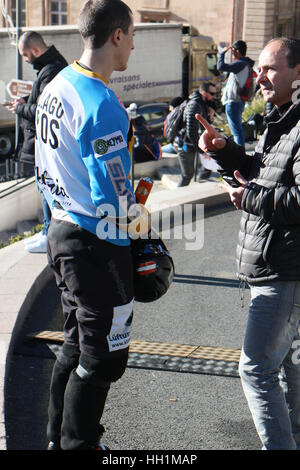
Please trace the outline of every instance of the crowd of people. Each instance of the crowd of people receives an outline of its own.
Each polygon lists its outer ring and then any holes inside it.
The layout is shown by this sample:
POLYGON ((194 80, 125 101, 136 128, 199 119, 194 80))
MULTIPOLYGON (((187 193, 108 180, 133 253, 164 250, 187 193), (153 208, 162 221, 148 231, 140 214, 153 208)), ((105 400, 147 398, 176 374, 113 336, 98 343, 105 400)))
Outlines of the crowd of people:
MULTIPOLYGON (((199 158, 199 154, 198 139, 204 129, 202 125, 195 119, 195 114, 199 114, 205 118, 208 122, 212 123, 214 118, 216 103, 217 91, 216 84, 212 82, 203 82, 196 91, 192 92, 186 101, 186 105, 184 109, 182 125, 173 141, 168 143, 162 147, 163 152, 170 152, 177 153, 181 172, 181 176, 177 187, 188 186, 194 175, 199 180, 204 180, 210 178, 211 174, 211 170, 205 167, 199 158)), ((221 102, 224 107, 225 112, 231 134, 235 142, 243 147, 245 146, 245 137, 242 122, 242 116, 245 105, 245 103, 253 97, 246 93, 247 84, 250 91, 253 80, 256 74, 253 69, 254 61, 246 56, 247 49, 247 45, 245 41, 239 40, 234 42, 231 46, 224 48, 220 53, 218 59, 217 69, 224 79, 224 84, 222 88, 222 93, 221 102), (226 55, 229 51, 235 59, 231 62, 225 61, 226 55)), ((182 97, 176 97, 170 103, 170 115, 175 107, 179 107, 184 100, 182 97)))
MULTIPOLYGON (((299 339, 300 303, 300 226, 298 218, 300 211, 300 130, 300 104, 293 99, 293 84, 300 79, 300 40, 292 38, 276 38, 267 43, 259 56, 257 82, 265 101, 272 108, 265 118, 266 129, 253 154, 246 154, 241 124, 244 102, 242 93, 254 63, 246 54, 247 49, 245 41, 237 41, 219 54, 218 69, 228 74, 222 98, 232 135, 229 139, 212 126, 217 87, 211 82, 202 84, 199 89, 191 94, 184 106, 180 132, 167 148, 161 148, 133 103, 127 110, 108 86, 111 73, 124 71, 134 47, 134 27, 132 10, 121 0, 88 0, 81 9, 77 25, 85 47, 81 56, 69 66, 54 46, 48 47, 38 33, 26 32, 20 39, 19 52, 39 72, 28 99, 12 101, 8 109, 22 117, 24 139, 17 148, 21 161, 35 167, 37 183, 45 204, 45 223, 41 238, 28 244, 29 251, 44 251, 46 238, 48 259, 61 294, 64 322, 64 343, 53 369, 50 391, 48 428, 49 450, 85 450, 106 449, 100 442, 104 429, 100 423, 111 384, 122 377, 127 364, 134 299, 134 287, 129 220, 120 203, 121 197, 129 208, 137 201, 130 182, 131 156, 128 146, 129 137, 135 135, 135 162, 159 159, 162 151, 177 151, 181 172, 180 186, 187 186, 195 173, 195 155, 200 151, 209 155, 235 184, 222 183, 236 209, 241 210, 241 226, 237 248, 238 277, 251 289, 251 301, 239 369, 243 388, 263 449, 300 449, 300 365, 292 359, 292 342, 299 339), (50 117, 48 104, 51 97, 59 108, 55 123, 55 140, 44 141, 42 128, 50 117), (56 181, 63 190, 58 194, 52 191, 50 181, 56 181), (225 63, 225 53, 231 50, 235 58, 232 63, 225 63), (104 207, 114 207, 116 217, 107 217, 104 207), (107 220, 106 236, 99 229, 99 222, 107 220)), ((170 112, 183 104, 183 98, 176 98, 171 104, 170 112)), ((210 176, 201 168, 202 179, 210 176)))

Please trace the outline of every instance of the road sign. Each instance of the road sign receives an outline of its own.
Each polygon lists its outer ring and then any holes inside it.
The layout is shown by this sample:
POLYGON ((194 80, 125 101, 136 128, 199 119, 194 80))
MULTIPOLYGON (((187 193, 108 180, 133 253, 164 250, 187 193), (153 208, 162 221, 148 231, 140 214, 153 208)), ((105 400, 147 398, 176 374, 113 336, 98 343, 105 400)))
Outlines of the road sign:
POLYGON ((20 98, 29 95, 32 89, 33 82, 31 81, 27 81, 16 79, 14 79, 9 82, 7 86, 7 90, 11 98, 20 98))

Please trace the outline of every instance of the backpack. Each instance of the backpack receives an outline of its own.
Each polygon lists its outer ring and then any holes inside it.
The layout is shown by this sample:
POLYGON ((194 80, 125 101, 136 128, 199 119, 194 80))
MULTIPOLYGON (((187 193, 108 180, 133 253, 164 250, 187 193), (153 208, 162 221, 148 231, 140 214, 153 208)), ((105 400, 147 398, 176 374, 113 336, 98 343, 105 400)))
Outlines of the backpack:
POLYGON ((248 69, 248 77, 245 84, 242 88, 240 86, 239 89, 239 94, 242 100, 245 101, 251 101, 254 95, 255 87, 255 78, 257 75, 256 73, 251 66, 247 65, 248 69))
POLYGON ((167 141, 172 143, 182 127, 183 127, 183 113, 188 101, 186 100, 176 107, 170 112, 165 120, 164 125, 164 130, 163 134, 167 141))
POLYGON ((135 139, 134 146, 134 158, 136 163, 145 162, 147 161, 158 160, 162 157, 162 153, 161 146, 156 137, 151 134, 143 122, 143 120, 138 117, 135 123, 134 135, 135 139))

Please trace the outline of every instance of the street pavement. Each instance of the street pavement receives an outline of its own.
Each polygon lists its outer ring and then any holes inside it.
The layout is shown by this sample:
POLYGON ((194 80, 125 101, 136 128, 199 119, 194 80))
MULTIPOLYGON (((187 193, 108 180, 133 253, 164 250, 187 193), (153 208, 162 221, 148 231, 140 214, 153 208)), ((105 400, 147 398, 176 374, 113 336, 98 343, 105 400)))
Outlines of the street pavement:
MULTIPOLYGON (((229 209, 227 193, 219 189, 217 180, 213 178, 209 182, 193 183, 189 187, 165 190, 158 180, 149 202, 152 212, 161 213, 168 208, 184 208, 192 203, 205 206, 205 218, 179 226, 171 233, 163 232, 163 237, 174 259, 176 272, 174 281, 166 296, 151 304, 136 303, 135 307, 132 338, 146 342, 171 343, 180 347, 185 345, 199 347, 240 349, 247 315, 248 292, 245 291, 245 308, 241 307, 239 284, 236 279, 234 257, 240 213, 229 209)), ((112 386, 103 419, 107 431, 103 440, 113 450, 250 450, 261 449, 241 388, 238 375, 224 372, 214 365, 200 371, 188 369, 193 361, 186 359, 186 368, 179 371, 176 365, 172 367, 167 357, 164 365, 159 357, 157 363, 130 363, 122 379, 112 386)), ((0 449, 43 449, 45 444, 47 385, 53 360, 45 358, 35 358, 33 364, 28 365, 29 358, 18 351, 20 341, 30 324, 30 317, 36 309, 34 304, 51 280, 51 274, 47 266, 46 255, 30 254, 24 250, 24 241, 0 250, 0 306, 2 317, 0 324, 1 366, 1 391, 0 398, 2 409, 0 449), (42 408, 37 414, 37 427, 31 431, 32 415, 30 407, 35 408, 40 399, 42 408), (18 384, 21 374, 28 385, 19 394, 18 384), (32 440, 17 438, 21 431, 26 436, 34 436, 32 440), (9 391, 9 403, 4 403, 5 390, 9 391), (39 398, 39 379, 41 389, 44 395, 39 398), (39 374, 41 368, 47 372, 39 374)), ((52 322, 43 324, 43 317, 39 316, 39 326, 56 330, 61 324, 56 311, 52 322)), ((53 293, 46 295, 48 311, 55 308, 53 293)))
MULTIPOLYGON (((121 382, 112 387, 103 420, 108 432, 104 441, 114 449, 207 450, 259 450, 260 446, 238 377, 222 375, 222 370, 213 367, 202 373, 174 371, 166 365, 165 369, 128 368, 121 382)), ((206 218, 204 226, 204 247, 199 250, 186 250, 185 240, 165 240, 174 260, 176 273, 174 281, 168 293, 155 303, 147 305, 136 303, 133 327, 133 338, 149 341, 187 345, 196 345, 240 349, 246 321, 249 292, 245 291, 245 308, 241 307, 239 284, 236 280, 234 256, 240 213, 232 211, 206 218)))

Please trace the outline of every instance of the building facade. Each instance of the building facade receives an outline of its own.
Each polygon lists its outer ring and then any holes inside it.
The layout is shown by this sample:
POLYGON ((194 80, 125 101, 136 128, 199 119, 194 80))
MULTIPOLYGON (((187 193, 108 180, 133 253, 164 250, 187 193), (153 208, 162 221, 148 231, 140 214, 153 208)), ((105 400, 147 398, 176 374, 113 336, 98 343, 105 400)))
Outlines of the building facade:
MULTIPOLYGON (((247 42, 249 55, 255 59, 258 59, 259 52, 267 41, 273 37, 291 35, 298 37, 300 33, 300 0, 213 0, 209 2, 202 0, 125 0, 132 10, 135 22, 158 22, 181 23, 193 26, 201 34, 212 37, 216 44, 228 44, 237 39, 243 39, 247 42)), ((20 0, 21 13, 20 11, 21 26, 26 26, 32 28, 45 25, 76 25, 79 11, 85 0, 20 0)), ((4 11, 0 20, 0 26, 6 27, 5 14, 10 16, 15 24, 16 20, 16 10, 17 0, 7 0, 3 2, 6 6, 6 12, 4 11)))

